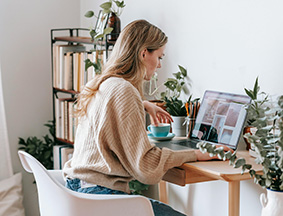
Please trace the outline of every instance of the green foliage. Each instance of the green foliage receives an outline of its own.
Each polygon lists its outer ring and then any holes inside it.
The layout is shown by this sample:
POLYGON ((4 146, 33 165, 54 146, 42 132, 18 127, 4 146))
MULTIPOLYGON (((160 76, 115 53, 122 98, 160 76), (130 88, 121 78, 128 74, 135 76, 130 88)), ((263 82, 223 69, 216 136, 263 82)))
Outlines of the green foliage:
POLYGON ((235 157, 235 153, 233 154, 224 151, 218 148, 211 144, 203 142, 198 143, 198 146, 201 151, 210 153, 211 156, 217 155, 221 159, 228 159, 235 168, 242 167, 242 174, 245 170, 249 170, 249 173, 254 180, 255 183, 258 184, 264 188, 268 188, 277 191, 283 191, 283 96, 280 96, 275 104, 271 103, 270 105, 265 108, 261 107, 257 107, 261 114, 262 112, 262 116, 255 118, 253 124, 257 129, 256 133, 252 135, 248 133, 245 136, 251 144, 255 145, 255 150, 257 154, 256 163, 262 165, 263 169, 263 174, 257 174, 250 164, 246 163, 245 159, 241 158, 236 160, 235 157))
MULTIPOLYGON (((102 10, 103 14, 109 14, 111 12, 115 13, 118 16, 120 16, 122 12, 122 9, 126 6, 124 2, 125 1, 118 1, 110 0, 101 4, 100 7, 102 10), (113 3, 114 1, 114 5, 113 3)), ((89 11, 87 11, 84 16, 88 18, 96 17, 96 18, 98 17, 94 15, 96 14, 91 10, 89 11)))
POLYGON ((110 13, 111 12, 115 13, 118 16, 120 16, 122 12, 122 9, 126 6, 124 2, 125 1, 119 1, 109 0, 109 1, 102 4, 99 6, 103 9, 103 13, 106 14, 110 13), (115 4, 112 3, 114 2, 115 4))
MULTIPOLYGON (((126 6, 124 2, 125 1, 118 1, 110 0, 101 4, 100 7, 101 8, 103 13, 101 19, 106 19, 108 14, 111 12, 115 13, 118 16, 120 16, 122 12, 122 9, 126 6)), ((109 27, 105 28, 101 34, 101 32, 97 32, 94 26, 90 26, 90 32, 89 32, 91 37, 94 42, 94 50, 96 50, 96 44, 98 41, 102 41, 104 40, 106 35, 110 34, 113 30, 113 28, 109 27)), ((88 59, 86 60, 85 61, 86 65, 85 66, 85 70, 89 69, 88 68, 93 66, 95 70, 95 73, 98 74, 101 72, 101 60, 97 59, 96 60, 95 62, 90 62, 92 61, 88 59)), ((88 18, 96 17, 97 20, 98 18, 92 10, 86 12, 84 16, 88 18)))
POLYGON ((138 195, 142 195, 142 191, 147 190, 148 190, 149 186, 150 185, 144 184, 136 180, 131 180, 133 181, 129 182, 129 186, 131 191, 133 192, 131 193, 138 195))
POLYGON ((85 15, 85 17, 90 18, 94 16, 94 12, 92 11, 87 11, 85 15))
POLYGON ((265 92, 260 92, 260 87, 258 83, 258 77, 257 77, 253 87, 253 89, 249 89, 245 88, 244 89, 246 93, 251 99, 251 103, 247 108, 248 113, 247 122, 250 125, 254 126, 253 123, 257 117, 258 118, 259 118, 264 115, 263 112, 262 108, 264 104, 268 101, 268 97, 265 92), (262 96, 261 99, 258 97, 262 96))
POLYGON ((100 74, 101 72, 102 67, 101 63, 101 59, 97 59, 97 62, 96 63, 91 61, 90 59, 86 59, 85 62, 85 70, 88 70, 89 67, 94 67, 95 72, 96 74, 100 74))
POLYGON ((55 144, 53 138, 55 131, 55 129, 53 121, 48 121, 49 123, 43 125, 49 127, 49 132, 52 136, 52 138, 51 138, 47 135, 43 136, 43 140, 40 139, 34 136, 30 136, 25 141, 23 138, 19 137, 19 146, 20 144, 19 150, 22 150, 30 154, 36 158, 37 160, 41 162, 46 169, 53 169, 53 147, 55 144))
POLYGON ((181 100, 179 98, 183 90, 186 94, 188 91, 186 87, 186 84, 187 70, 183 67, 179 65, 178 64, 179 70, 177 73, 173 73, 174 78, 168 78, 166 82, 164 84, 166 88, 165 92, 161 92, 161 98, 164 102, 165 100, 166 109, 171 115, 176 116, 185 116, 187 115, 185 105, 185 103, 181 100))

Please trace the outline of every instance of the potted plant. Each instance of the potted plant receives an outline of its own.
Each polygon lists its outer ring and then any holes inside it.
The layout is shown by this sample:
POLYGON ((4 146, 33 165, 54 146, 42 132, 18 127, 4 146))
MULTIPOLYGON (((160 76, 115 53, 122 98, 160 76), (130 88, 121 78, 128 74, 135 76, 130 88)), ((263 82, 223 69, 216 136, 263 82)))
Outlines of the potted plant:
POLYGON ((109 36, 108 40, 112 41, 116 41, 121 30, 120 25, 120 20, 119 16, 121 15, 122 11, 125 6, 124 1, 117 1, 109 0, 100 5, 101 9, 103 9, 102 12, 102 16, 97 17, 93 11, 91 10, 86 12, 85 17, 89 18, 96 17, 97 19, 101 19, 101 24, 108 16, 108 23, 107 28, 104 29, 102 33, 97 31, 94 26, 91 26, 90 31, 90 35, 92 39, 94 42, 94 50, 92 51, 96 51, 96 57, 94 62, 93 62, 89 59, 85 59, 85 70, 89 69, 88 68, 93 66, 96 74, 100 74, 103 63, 102 62, 103 50, 97 50, 96 45, 97 41, 105 39, 108 34, 109 36))
POLYGON ((23 150, 35 157, 37 160, 41 162, 46 169, 53 169, 53 146, 56 145, 54 138, 55 134, 55 129, 54 122, 52 121, 47 121, 50 122, 43 125, 49 128, 49 133, 51 134, 52 138, 47 134, 48 135, 43 136, 43 140, 42 140, 35 136, 32 136, 28 137, 25 141, 23 138, 19 137, 19 146, 20 144, 19 150, 23 150))
MULTIPOLYGON (((256 128, 254 124, 255 120, 263 115, 263 109, 262 109, 268 100, 268 95, 264 92, 260 92, 260 87, 258 83, 258 77, 257 77, 254 84, 253 88, 251 89, 244 88, 244 89, 246 93, 251 99, 251 103, 247 108, 248 115, 247 118, 247 126, 244 128, 243 133, 245 134, 247 133, 254 134, 256 130, 256 128)), ((249 150, 251 149, 252 151, 254 150, 253 146, 244 136, 244 139, 247 145, 246 149, 249 150)))
POLYGON ((178 65, 179 69, 179 71, 175 73, 173 73, 174 78, 168 78, 164 84, 165 88, 166 87, 165 91, 161 93, 161 98, 165 103, 166 110, 167 110, 172 117, 174 122, 172 124, 172 132, 177 136, 186 136, 186 123, 187 111, 185 105, 186 102, 182 101, 180 98, 181 93, 183 92, 187 94, 189 93, 187 86, 188 85, 186 81, 187 75, 187 70, 183 67, 180 65, 178 65))
MULTIPOLYGON (((109 14, 108 23, 108 28, 105 28, 106 32, 100 35, 97 35, 97 33, 93 27, 90 32, 92 38, 96 37, 100 38, 104 37, 104 35, 110 34, 109 40, 113 41, 117 40, 118 36, 121 31, 121 26, 120 22, 121 22, 119 17, 122 13, 123 9, 126 5, 125 5, 124 1, 120 1, 110 0, 101 4, 100 7, 102 8, 103 16, 102 18, 105 19, 109 14)), ((95 16, 94 12, 90 10, 85 15, 85 17, 91 18, 91 17, 95 16)))
POLYGON ((216 147, 213 145, 205 142, 201 142, 197 145, 201 151, 210 153, 210 155, 217 155, 221 159, 229 160, 232 165, 236 168, 242 167, 242 172, 248 170, 250 175, 254 180, 256 184, 258 184, 262 187, 267 189, 267 199, 264 193, 261 196, 261 202, 263 207, 262 212, 262 216, 277 216, 282 215, 283 209, 283 135, 283 96, 280 96, 275 103, 270 103, 269 106, 263 107, 264 106, 257 107, 257 111, 261 114, 253 118, 253 124, 257 129, 254 134, 247 133, 245 136, 252 145, 253 143, 256 154, 256 158, 255 160, 257 164, 261 164, 263 169, 262 173, 257 173, 250 164, 247 164, 244 158, 237 158, 236 153, 224 152, 222 147, 216 147))

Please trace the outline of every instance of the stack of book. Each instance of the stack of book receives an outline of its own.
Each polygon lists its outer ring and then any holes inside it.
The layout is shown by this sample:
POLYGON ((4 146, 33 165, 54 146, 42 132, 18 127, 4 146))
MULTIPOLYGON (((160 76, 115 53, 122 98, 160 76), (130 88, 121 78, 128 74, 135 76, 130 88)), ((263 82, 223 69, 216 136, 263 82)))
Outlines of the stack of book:
POLYGON ((55 98, 55 110, 56 130, 56 137, 62 139, 67 140, 71 142, 74 142, 75 133, 77 124, 76 119, 74 116, 75 103, 75 99, 73 98, 55 98))
POLYGON ((65 163, 72 158, 73 154, 73 147, 65 145, 55 145, 53 148, 53 168, 57 170, 59 169, 63 169, 65 163))
MULTIPOLYGON (((82 45, 55 45, 53 48, 53 87, 66 90, 72 90, 80 92, 85 84, 95 76, 95 71, 93 67, 89 67, 86 71, 85 68, 85 60, 88 59, 95 63, 97 58, 96 52, 90 52, 86 51, 86 47, 82 45)), ((103 63, 105 60, 105 52, 103 52, 102 61, 103 63)))

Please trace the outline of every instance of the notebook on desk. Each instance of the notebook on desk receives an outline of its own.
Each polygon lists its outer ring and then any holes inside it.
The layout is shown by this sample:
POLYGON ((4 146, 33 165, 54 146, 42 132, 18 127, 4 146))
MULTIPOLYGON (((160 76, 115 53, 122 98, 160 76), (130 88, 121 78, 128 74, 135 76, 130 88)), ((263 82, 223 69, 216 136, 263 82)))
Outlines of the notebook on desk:
POLYGON ((204 94, 196 119, 191 138, 179 140, 175 139, 170 141, 155 142, 156 146, 161 148, 166 147, 175 150, 180 150, 190 148, 196 148, 196 144, 201 141, 206 141, 213 144, 217 144, 226 145, 235 151, 238 145, 239 139, 241 135, 244 123, 246 119, 247 112, 244 104, 248 104, 252 101, 249 96, 236 94, 231 93, 219 92, 207 90, 204 94))

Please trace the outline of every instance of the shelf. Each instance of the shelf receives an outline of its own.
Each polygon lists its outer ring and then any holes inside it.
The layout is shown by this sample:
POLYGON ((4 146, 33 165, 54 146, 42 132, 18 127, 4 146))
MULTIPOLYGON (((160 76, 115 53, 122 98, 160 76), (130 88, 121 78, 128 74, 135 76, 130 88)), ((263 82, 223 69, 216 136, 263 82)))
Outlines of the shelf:
POLYGON ((61 89, 53 87, 53 89, 55 93, 58 92, 66 93, 75 95, 81 93, 73 90, 69 90, 61 89))
POLYGON ((65 144, 74 145, 74 142, 68 141, 70 140, 63 139, 56 137, 56 140, 54 140, 60 143, 65 144))
MULTIPOLYGON (((94 41, 89 37, 73 36, 65 36, 63 37, 56 37, 55 36, 54 41, 71 42, 78 43, 90 44, 94 44, 94 41)), ((105 41, 97 41, 96 44, 101 45, 105 45, 105 41)), ((110 45, 114 45, 115 43, 115 41, 109 41, 108 39, 107 44, 110 45)))

